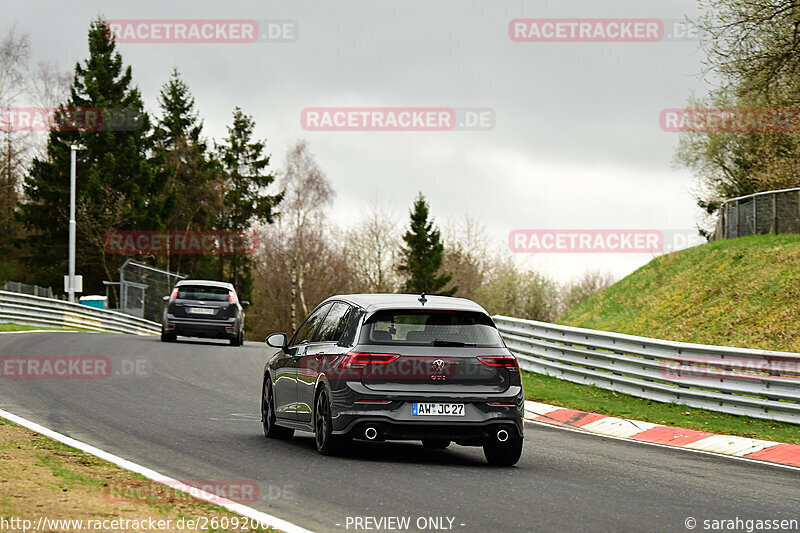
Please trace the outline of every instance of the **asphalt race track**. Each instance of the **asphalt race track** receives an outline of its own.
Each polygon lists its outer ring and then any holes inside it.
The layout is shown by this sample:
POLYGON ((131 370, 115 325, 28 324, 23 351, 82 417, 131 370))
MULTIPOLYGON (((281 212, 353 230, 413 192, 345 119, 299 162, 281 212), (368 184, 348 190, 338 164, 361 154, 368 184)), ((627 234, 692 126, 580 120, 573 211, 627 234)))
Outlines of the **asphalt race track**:
POLYGON ((366 531, 346 526, 348 517, 410 517, 413 532, 420 517, 450 517, 456 532, 559 531, 686 531, 685 519, 694 517, 701 532, 704 519, 800 519, 800 471, 609 439, 526 423, 526 443, 521 462, 514 468, 492 468, 485 463, 481 449, 454 446, 442 451, 425 450, 419 443, 354 443, 343 457, 322 457, 315 452, 311 434, 300 434, 288 442, 265 439, 259 421, 261 372, 267 351, 263 344, 249 342, 243 347, 231 347, 222 342, 181 340, 176 344, 161 343, 157 337, 59 332, 0 334, 0 355, 104 355, 112 360, 112 375, 105 379, 0 379, 0 408, 180 480, 247 480, 259 483, 259 499, 250 506, 315 531, 366 531))

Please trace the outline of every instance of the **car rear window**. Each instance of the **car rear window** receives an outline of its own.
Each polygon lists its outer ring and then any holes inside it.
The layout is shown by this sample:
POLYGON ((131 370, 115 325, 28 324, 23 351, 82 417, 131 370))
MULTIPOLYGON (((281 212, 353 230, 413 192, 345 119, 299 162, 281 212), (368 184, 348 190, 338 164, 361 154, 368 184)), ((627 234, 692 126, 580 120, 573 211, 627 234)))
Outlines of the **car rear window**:
POLYGON ((229 289, 225 287, 194 285, 183 285, 178 287, 178 299, 200 300, 213 301, 228 301, 229 289))
POLYGON ((372 344, 380 344, 458 346, 499 347, 503 346, 499 333, 488 316, 480 312, 425 310, 388 310, 375 313, 367 320, 365 327, 367 332, 365 342, 372 344))

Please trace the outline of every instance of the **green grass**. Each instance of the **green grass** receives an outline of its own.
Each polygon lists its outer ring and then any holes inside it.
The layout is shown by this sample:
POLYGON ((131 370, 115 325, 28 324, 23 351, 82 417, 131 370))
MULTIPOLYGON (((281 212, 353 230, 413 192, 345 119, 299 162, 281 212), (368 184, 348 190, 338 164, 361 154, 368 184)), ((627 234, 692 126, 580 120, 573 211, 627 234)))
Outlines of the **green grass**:
MULTIPOLYGON (((0 449, 9 450, 6 455, 20 454, 29 454, 36 459, 34 467, 46 469, 54 478, 53 487, 45 487, 50 491, 36 497, 50 499, 69 493, 74 499, 76 491, 82 500, 107 505, 104 487, 110 483, 140 483, 148 487, 156 483, 141 475, 120 468, 104 460, 23 428, 0 417, 0 426, 23 432, 24 440, 0 432, 0 449)), ((86 511, 85 519, 119 517, 118 513, 135 511, 154 512, 156 519, 167 517, 174 520, 178 518, 195 519, 199 517, 231 518, 239 516, 218 505, 196 499, 185 493, 172 488, 170 497, 133 499, 132 503, 106 510, 103 516, 92 516, 92 511, 86 511)), ((14 498, 0 498, 0 518, 12 511, 9 516, 20 514, 14 511, 21 503, 14 498)), ((252 527, 245 531, 276 532, 273 528, 252 527)), ((231 529, 212 528, 205 531, 235 531, 231 529)), ((3 488, 13 493, 13 483, 3 488)), ((23 466, 23 476, 27 467, 23 466)), ((32 505, 37 502, 25 502, 32 505)))
POLYGON ((797 425, 733 415, 692 408, 682 405, 656 402, 587 385, 580 385, 552 377, 521 371, 526 399, 578 410, 691 429, 800 445, 800 432, 797 425))
POLYGON ((75 331, 75 329, 69 328, 46 327, 38 326, 34 326, 22 325, 11 323, 0 323, 0 332, 14 332, 19 331, 42 330, 67 331, 75 331))
POLYGON ((661 256, 567 312, 558 322, 567 325, 680 341, 774 350, 800 352, 800 235, 765 235, 718 241, 661 256))

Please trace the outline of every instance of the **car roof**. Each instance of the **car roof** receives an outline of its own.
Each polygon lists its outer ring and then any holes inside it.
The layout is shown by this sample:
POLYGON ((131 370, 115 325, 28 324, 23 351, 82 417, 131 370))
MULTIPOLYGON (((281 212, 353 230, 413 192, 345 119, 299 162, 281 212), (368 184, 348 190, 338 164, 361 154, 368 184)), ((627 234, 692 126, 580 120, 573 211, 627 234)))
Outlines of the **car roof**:
POLYGON ((425 295, 426 300, 424 305, 420 302, 421 294, 347 294, 333 296, 327 299, 323 303, 335 300, 345 301, 365 309, 369 314, 386 309, 423 309, 446 310, 457 310, 479 312, 488 314, 483 307, 468 299, 444 296, 425 295))
POLYGON ((209 286, 222 287, 226 288, 230 290, 234 290, 233 284, 229 283, 220 281, 206 280, 181 280, 175 285, 178 286, 188 285, 209 286))

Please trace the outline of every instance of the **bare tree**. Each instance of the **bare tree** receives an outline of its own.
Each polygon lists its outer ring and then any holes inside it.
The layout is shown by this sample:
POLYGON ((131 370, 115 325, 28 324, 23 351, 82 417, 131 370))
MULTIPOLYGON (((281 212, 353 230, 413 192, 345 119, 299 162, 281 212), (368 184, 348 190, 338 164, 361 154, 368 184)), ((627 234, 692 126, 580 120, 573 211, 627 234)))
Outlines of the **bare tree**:
MULTIPOLYGON (((55 63, 40 62, 33 72, 29 68, 31 49, 29 35, 22 32, 15 25, 10 27, 0 41, 0 108, 8 108, 16 106, 36 106, 46 108, 53 108, 63 104, 69 95, 70 79, 69 74, 59 70, 55 63), (22 101, 23 96, 27 97, 28 101, 22 101)), ((30 161, 34 156, 42 158, 46 157, 45 149, 47 132, 14 131, 13 126, 8 120, 11 114, 0 111, 0 128, 5 134, 0 161, 0 199, 4 213, 9 213, 9 207, 16 204, 19 194, 20 177, 28 170, 30 161)))
POLYGON ((0 41, 0 104, 5 107, 10 105, 26 90, 26 73, 31 49, 29 36, 25 33, 20 32, 15 25, 8 29, 0 41))
POLYGON ((60 70, 57 64, 53 62, 39 62, 36 68, 31 74, 28 85, 35 104, 41 107, 50 108, 60 106, 67 102, 70 95, 70 88, 72 80, 70 73, 60 70))
POLYGON ((478 289, 485 283, 489 268, 494 259, 493 251, 490 245, 490 240, 485 227, 478 219, 466 213, 462 219, 454 223, 450 223, 445 227, 443 270, 452 273, 453 277, 450 286, 458 286, 457 296, 473 299, 478 289))
POLYGON ((296 271, 292 269, 295 264, 304 264, 302 292, 304 301, 308 303, 308 310, 324 299, 335 294, 352 292, 354 287, 350 263, 335 238, 330 235, 334 232, 327 226, 323 232, 308 234, 301 251, 294 247, 294 240, 277 224, 266 226, 259 231, 259 250, 255 263, 253 297, 260 304, 248 312, 248 321, 255 330, 262 332, 295 330, 305 314, 298 317, 297 308, 298 290, 294 282, 297 278, 296 271))
POLYGON ((539 272, 521 269, 511 256, 494 258, 487 270, 485 281, 475 292, 474 299, 490 313, 534 320, 551 321, 556 318, 558 310, 558 285, 552 280, 539 272))
POLYGON ((0 128, 5 134, 3 156, 0 165, 0 199, 4 214, 9 213, 16 203, 18 194, 18 176, 25 152, 25 146, 13 132, 13 124, 9 121, 10 114, 3 109, 16 105, 20 96, 26 91, 26 74, 30 53, 30 41, 28 35, 19 31, 14 24, 0 40, 0 118, 0 128))
MULTIPOLYGON (((29 104, 46 109, 57 108, 66 104, 70 95, 71 75, 67 72, 61 71, 55 62, 40 62, 33 71, 29 73, 26 88, 31 100, 29 104)), ((27 150, 26 165, 32 158, 44 159, 48 157, 46 151, 48 132, 25 132, 25 142, 27 150)))
POLYGON ((562 289, 562 294, 560 314, 568 312, 574 307, 578 305, 593 295, 614 283, 614 278, 610 273, 606 272, 588 270, 562 289))
POLYGON ((16 237, 21 229, 15 219, 15 214, 20 194, 21 176, 25 168, 29 143, 26 135, 13 131, 13 125, 8 121, 10 115, 3 109, 15 105, 26 88, 26 73, 30 52, 30 43, 28 35, 19 31, 16 26, 12 26, 0 40, 0 130, 4 133, 0 158, 0 278, 9 278, 15 276, 15 265, 7 260, 10 250, 10 239, 16 237))
POLYGON ((298 302, 303 316, 309 312, 305 288, 306 278, 316 259, 313 253, 321 244, 319 237, 324 234, 325 210, 333 203, 335 192, 317 163, 306 141, 300 139, 287 152, 285 168, 281 178, 281 187, 284 191, 284 198, 281 204, 281 212, 277 224, 288 236, 290 244, 291 300, 291 325, 293 329, 297 327, 297 306, 298 302))
POLYGON ((391 206, 375 196, 370 199, 367 210, 353 228, 347 230, 345 236, 346 249, 350 263, 354 268, 354 274, 357 284, 357 291, 370 293, 395 292, 400 284, 395 265, 399 259, 398 254, 400 247, 400 222, 393 214, 391 206))

